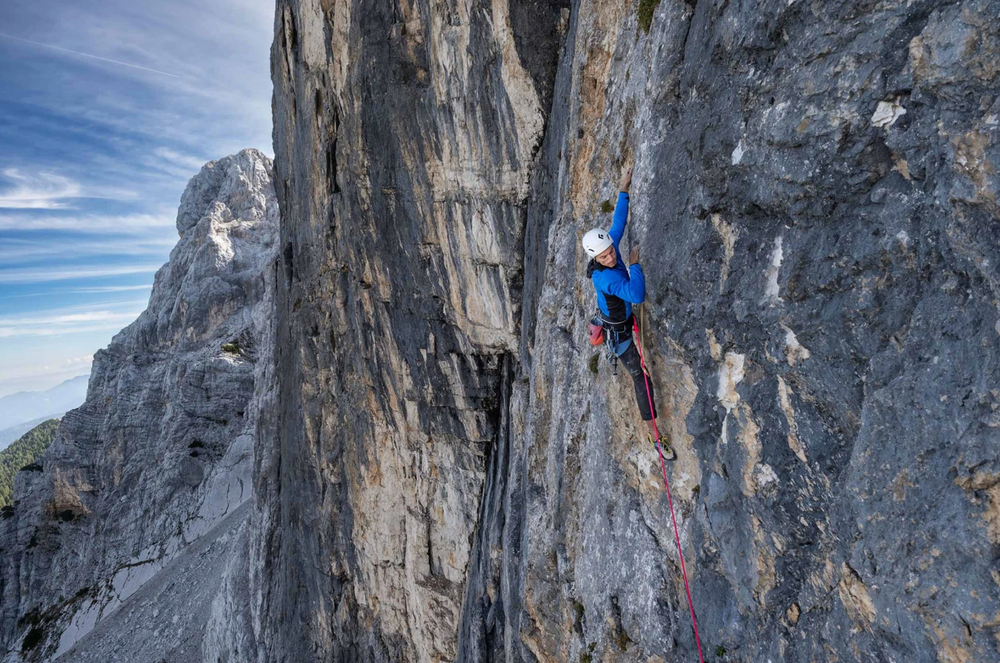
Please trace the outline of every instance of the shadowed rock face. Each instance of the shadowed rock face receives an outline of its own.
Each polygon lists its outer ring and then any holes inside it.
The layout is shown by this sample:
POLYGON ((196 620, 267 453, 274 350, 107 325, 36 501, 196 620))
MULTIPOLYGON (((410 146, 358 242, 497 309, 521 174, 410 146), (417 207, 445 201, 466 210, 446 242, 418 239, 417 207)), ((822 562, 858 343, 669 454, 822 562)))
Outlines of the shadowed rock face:
POLYGON ((681 456, 669 469, 704 647, 725 660, 997 661, 996 616, 998 361, 998 61, 997 2, 641 2, 653 17, 647 34, 632 3, 540 2, 379 3, 342 0, 279 1, 274 49, 276 184, 282 215, 277 327, 279 407, 267 421, 278 443, 260 450, 247 591, 262 598, 230 653, 255 651, 256 660, 466 661, 692 660, 696 657, 656 455, 643 443, 627 377, 589 371, 585 327, 594 302, 578 241, 587 227, 610 224, 599 203, 613 199, 622 161, 635 161, 632 220, 625 244, 640 244, 649 287, 645 342, 667 429, 681 456))
MULTIPOLYGON (((177 222, 180 237, 168 263, 157 272, 147 309, 96 355, 85 404, 64 416, 55 440, 41 461, 42 471, 18 473, 13 512, 0 521, 2 542, 2 637, 14 660, 46 660, 69 649, 175 558, 249 499, 254 439, 260 404, 268 392, 261 377, 272 362, 273 263, 276 256, 277 206, 271 182, 271 161, 254 149, 207 164, 191 181, 182 197, 177 222)), ((184 645, 200 653, 200 640, 219 574, 201 579, 197 592, 208 593, 200 623, 188 619, 200 609, 191 602, 195 593, 179 597, 179 605, 157 605, 156 619, 145 623, 115 612, 116 621, 133 630, 132 642, 144 642, 138 653, 84 646, 97 659, 68 657, 59 660, 179 660, 169 655, 179 622, 171 616, 184 611, 184 645)), ((183 572, 170 586, 188 580, 183 572)))

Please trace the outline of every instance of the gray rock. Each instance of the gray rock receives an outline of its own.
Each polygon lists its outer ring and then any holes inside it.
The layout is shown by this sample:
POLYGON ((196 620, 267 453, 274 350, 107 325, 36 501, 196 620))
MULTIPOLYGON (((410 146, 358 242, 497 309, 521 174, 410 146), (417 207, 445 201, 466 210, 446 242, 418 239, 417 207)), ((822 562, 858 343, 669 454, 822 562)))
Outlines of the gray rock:
POLYGON ((107 661, 149 661, 157 663, 188 663, 201 660, 204 631, 208 622, 213 599, 218 591, 225 566, 235 553, 233 546, 237 541, 251 502, 246 501, 224 518, 213 530, 184 547, 174 558, 140 587, 117 609, 98 624, 69 651, 56 659, 60 663, 103 663, 107 661))
MULTIPOLYGON (((2 548, 0 633, 10 660, 53 660, 87 660, 116 651, 109 660, 145 660, 157 646, 171 652, 168 640, 153 637, 127 657, 116 643, 124 628, 153 634, 158 625, 128 599, 154 577, 160 585, 194 541, 203 548, 233 524, 226 518, 249 500, 259 397, 269 391, 260 379, 272 361, 273 266, 276 255, 277 207, 272 187, 270 159, 253 149, 207 164, 187 187, 178 216, 179 240, 167 264, 157 272, 148 308, 96 355, 85 405, 64 415, 56 439, 41 460, 44 471, 18 473, 13 512, 0 523, 0 544, 2 548)), ((171 636, 184 629, 185 646, 199 652, 215 589, 207 579, 181 596, 179 608, 201 618, 169 627, 171 636)), ((217 551, 219 572, 226 565, 225 551, 217 551)), ((133 646, 146 640, 132 637, 133 646)))
POLYGON ((625 244, 641 246, 650 295, 645 308, 645 344, 663 418, 681 457, 668 470, 704 650, 722 660, 987 661, 997 655, 996 510, 997 307, 998 3, 993 0, 955 2, 640 2, 652 20, 647 34, 633 5, 536 2, 385 7, 346 1, 280 0, 274 49, 276 182, 282 217, 277 313, 276 408, 263 419, 245 561, 228 576, 234 595, 254 597, 246 611, 217 615, 211 652, 225 660, 478 661, 693 660, 697 657, 658 460, 644 440, 626 376, 592 375, 584 331, 594 303, 578 241, 584 229, 611 223, 598 204, 613 198, 622 163, 635 161, 632 219, 625 244))

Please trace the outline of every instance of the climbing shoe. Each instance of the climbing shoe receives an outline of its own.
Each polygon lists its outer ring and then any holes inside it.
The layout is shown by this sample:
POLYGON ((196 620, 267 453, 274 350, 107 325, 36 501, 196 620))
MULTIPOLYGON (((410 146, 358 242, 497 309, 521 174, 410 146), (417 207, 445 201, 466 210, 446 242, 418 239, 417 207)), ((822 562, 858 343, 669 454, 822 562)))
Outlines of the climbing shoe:
POLYGON ((649 442, 655 446, 659 442, 662 454, 665 461, 675 461, 678 457, 667 440, 662 435, 658 441, 654 441, 651 435, 647 435, 649 442))

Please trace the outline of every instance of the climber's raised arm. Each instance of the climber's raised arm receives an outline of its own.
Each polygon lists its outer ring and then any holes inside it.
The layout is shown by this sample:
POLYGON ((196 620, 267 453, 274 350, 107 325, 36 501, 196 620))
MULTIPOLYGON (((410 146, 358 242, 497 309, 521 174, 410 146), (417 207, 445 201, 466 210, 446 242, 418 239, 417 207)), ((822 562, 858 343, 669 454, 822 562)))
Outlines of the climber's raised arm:
POLYGON ((632 169, 630 166, 625 168, 621 179, 619 192, 613 216, 613 224, 609 231, 609 235, 611 236, 616 246, 621 242, 627 222, 629 202, 629 192, 632 173, 632 169))

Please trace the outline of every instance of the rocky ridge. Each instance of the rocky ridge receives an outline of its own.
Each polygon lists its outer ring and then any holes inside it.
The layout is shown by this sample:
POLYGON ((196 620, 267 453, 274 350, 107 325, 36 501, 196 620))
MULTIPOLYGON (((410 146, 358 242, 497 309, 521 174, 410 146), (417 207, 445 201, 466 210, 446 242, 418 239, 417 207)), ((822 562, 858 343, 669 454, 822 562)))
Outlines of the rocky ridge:
MULTIPOLYGON (((64 416, 55 440, 42 459, 40 471, 21 471, 16 480, 14 508, 0 524, 2 608, 0 631, 10 660, 92 660, 73 647, 110 618, 121 622, 119 607, 187 550, 208 535, 249 499, 257 421, 268 391, 262 377, 271 360, 274 257, 276 253, 277 207, 271 182, 271 161, 255 149, 245 151, 207 164, 190 182, 182 197, 177 219, 179 238, 168 263, 157 272, 147 309, 96 355, 85 404, 64 416)), ((178 647, 194 647, 197 652, 214 593, 209 591, 201 623, 171 623, 164 613, 163 624, 131 624, 133 632, 143 626, 155 631, 134 660, 191 660, 175 656, 178 647)), ((217 576, 207 578, 199 591, 209 590, 217 576)))

